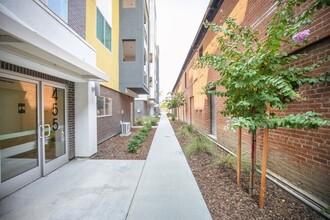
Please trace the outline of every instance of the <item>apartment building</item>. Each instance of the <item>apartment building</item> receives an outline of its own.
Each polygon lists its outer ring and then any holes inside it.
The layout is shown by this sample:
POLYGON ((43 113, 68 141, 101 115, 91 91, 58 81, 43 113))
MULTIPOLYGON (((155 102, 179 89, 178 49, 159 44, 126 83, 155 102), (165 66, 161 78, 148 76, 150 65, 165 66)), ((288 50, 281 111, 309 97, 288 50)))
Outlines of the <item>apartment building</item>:
POLYGON ((97 144, 102 142, 121 132, 121 122, 132 122, 134 117, 134 97, 149 93, 149 62, 151 58, 149 46, 149 1, 105 0, 20 0, 16 1, 4 0, 0 2, 0 151, 1 159, 0 174, 0 198, 5 196, 40 177, 44 176, 76 157, 89 157, 97 152, 97 144))
MULTIPOLYGON (((330 152, 330 127, 322 127, 317 130, 295 129, 289 129, 281 128, 270 131, 269 138, 268 174, 274 177, 296 191, 324 207, 329 207, 330 201, 329 187, 330 177, 330 152)), ((236 152, 237 144, 237 133, 227 129, 227 118, 217 112, 224 109, 225 98, 203 94, 203 87, 209 82, 219 79, 219 75, 212 68, 198 69, 194 67, 198 58, 207 52, 212 53, 219 53, 216 42, 216 35, 201 24, 185 60, 172 92, 184 92, 186 104, 176 110, 177 118, 193 125, 203 132, 211 137, 218 143, 232 152, 236 152)), ((209 20, 221 25, 225 17, 235 18, 240 24, 254 27, 258 31, 261 38, 266 35, 266 27, 276 7, 273 1, 231 1, 211 0, 204 16, 203 21, 209 20)), ((311 43, 299 49, 301 53, 305 53, 309 55, 297 61, 293 64, 301 66, 330 55, 329 27, 330 19, 330 10, 328 6, 318 11, 310 28, 313 38, 311 43)), ((283 113, 298 113, 302 111, 313 111, 321 113, 325 119, 330 119, 330 82, 328 81, 309 86, 305 85, 299 87, 308 100, 300 102, 296 101, 288 105, 288 109, 283 113)), ((248 132, 244 131, 242 136, 245 155, 249 158, 251 136, 248 132)), ((260 134, 257 138, 257 151, 258 162, 260 166, 262 147, 262 137, 260 134)), ((325 71, 330 69, 330 63, 328 62, 316 71, 325 71)), ((215 90, 222 91, 217 86, 215 90)), ((263 132, 259 129, 257 134, 263 132)))
POLYGON ((129 94, 136 94, 135 99, 135 106, 134 117, 138 117, 146 115, 154 115, 154 108, 157 103, 158 91, 156 89, 159 84, 159 73, 157 64, 158 60, 158 51, 156 41, 156 5, 155 0, 121 0, 120 17, 120 51, 119 55, 120 87, 120 91, 129 94))
POLYGON ((119 86, 120 81, 119 62, 119 40, 120 6, 122 1, 106 0, 98 0, 94 1, 86 1, 86 41, 93 46, 96 52, 96 66, 104 72, 110 79, 106 82, 100 82, 100 90, 97 99, 97 143, 100 143, 114 136, 121 132, 121 126, 122 122, 130 122, 133 111, 134 99, 135 94, 120 91, 119 86))
POLYGON ((1 179, 0 190, 0 198, 31 182, 40 177, 46 175, 73 158, 79 156, 89 156, 96 152, 97 146, 96 130, 97 126, 95 89, 99 81, 109 81, 109 76, 97 66, 97 55, 94 47, 86 41, 86 2, 62 0, 58 1, 42 0, 25 0, 11 1, 2 0, 0 4, 0 112, 1 179))

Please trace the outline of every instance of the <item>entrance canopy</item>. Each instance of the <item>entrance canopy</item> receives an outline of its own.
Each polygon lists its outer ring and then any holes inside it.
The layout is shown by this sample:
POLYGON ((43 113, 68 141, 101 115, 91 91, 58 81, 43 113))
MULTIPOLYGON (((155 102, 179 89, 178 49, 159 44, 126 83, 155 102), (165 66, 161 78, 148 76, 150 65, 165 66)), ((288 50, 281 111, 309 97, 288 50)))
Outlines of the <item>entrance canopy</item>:
MULTIPOLYGON (((49 40, 36 31, 20 19, 4 6, 0 4, 0 60, 11 63, 42 72, 58 77, 75 82, 98 81, 107 81, 109 80, 108 76, 94 65, 90 60, 86 61, 74 55, 68 51, 49 40)), ((95 52, 93 48, 87 48, 91 46, 83 44, 81 38, 77 37, 77 43, 81 44, 88 49, 84 51, 89 51, 86 57, 95 57, 95 52)), ((61 33, 55 33, 53 34, 58 34, 61 38, 61 33)), ((63 29, 66 33, 70 31, 63 29)), ((47 25, 46 21, 43 25, 47 25)), ((64 42, 67 39, 63 39, 64 42)))

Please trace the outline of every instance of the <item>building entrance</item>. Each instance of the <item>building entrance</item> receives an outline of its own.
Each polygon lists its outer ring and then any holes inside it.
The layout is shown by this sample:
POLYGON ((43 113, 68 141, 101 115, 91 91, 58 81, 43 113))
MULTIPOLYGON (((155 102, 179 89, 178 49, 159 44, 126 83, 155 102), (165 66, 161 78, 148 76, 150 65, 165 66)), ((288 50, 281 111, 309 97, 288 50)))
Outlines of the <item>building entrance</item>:
POLYGON ((0 158, 1 162, 0 169, 0 199, 40 177, 45 175, 62 165, 68 161, 67 147, 66 110, 66 87, 62 85, 45 82, 4 73, 0 73, 0 158))

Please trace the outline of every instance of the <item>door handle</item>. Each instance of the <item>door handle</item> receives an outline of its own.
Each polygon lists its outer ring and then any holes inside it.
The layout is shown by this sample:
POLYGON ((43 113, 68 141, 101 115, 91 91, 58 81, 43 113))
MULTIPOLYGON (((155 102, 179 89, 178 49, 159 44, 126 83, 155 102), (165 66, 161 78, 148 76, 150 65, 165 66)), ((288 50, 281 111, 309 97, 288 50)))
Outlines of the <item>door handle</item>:
POLYGON ((50 131, 51 133, 50 129, 50 125, 49 124, 45 124, 44 127, 48 127, 48 134, 44 136, 46 137, 49 137, 50 135, 50 131))
POLYGON ((39 125, 39 137, 40 139, 43 138, 43 125, 39 125))

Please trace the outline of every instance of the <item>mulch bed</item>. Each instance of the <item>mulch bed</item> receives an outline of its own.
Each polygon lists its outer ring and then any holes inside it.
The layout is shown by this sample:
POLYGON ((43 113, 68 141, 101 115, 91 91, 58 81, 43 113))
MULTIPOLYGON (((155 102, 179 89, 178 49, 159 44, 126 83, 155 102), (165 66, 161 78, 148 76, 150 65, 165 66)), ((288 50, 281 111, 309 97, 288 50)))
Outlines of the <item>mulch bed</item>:
POLYGON ((131 137, 138 132, 139 129, 135 128, 130 130, 133 132, 128 136, 123 136, 117 135, 106 141, 98 145, 98 149, 97 153, 92 156, 91 159, 102 159, 123 160, 146 160, 156 129, 157 128, 152 128, 147 137, 145 141, 137 153, 129 153, 128 150, 128 143, 131 137))
MULTIPOLYGON (((236 173, 233 169, 224 167, 219 165, 215 165, 213 157, 207 154, 201 154, 196 156, 192 156, 187 159, 193 173, 209 209, 213 219, 300 219, 323 219, 321 216, 297 199, 276 185, 272 181, 267 180, 265 205, 265 209, 259 209, 258 205, 259 201, 259 176, 257 176, 256 189, 255 197, 250 197, 248 192, 249 184, 249 174, 242 174, 242 186, 238 187, 236 183, 236 173)), ((173 128, 176 132, 181 127, 182 123, 175 121, 177 122, 171 122, 173 128)), ((184 137, 178 137, 179 142, 182 147, 186 146, 188 140, 184 137)))

